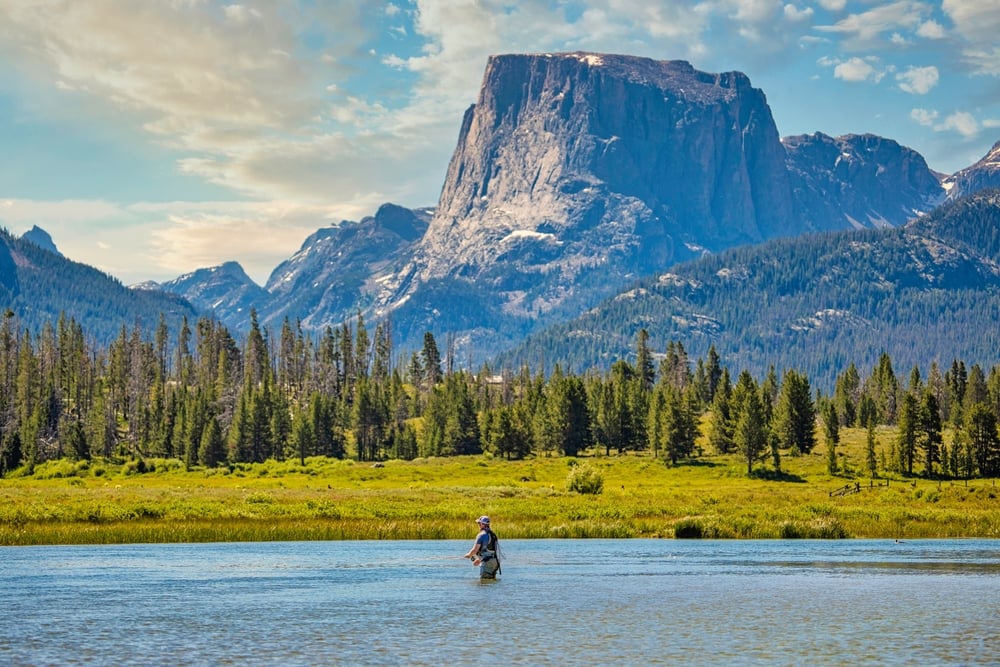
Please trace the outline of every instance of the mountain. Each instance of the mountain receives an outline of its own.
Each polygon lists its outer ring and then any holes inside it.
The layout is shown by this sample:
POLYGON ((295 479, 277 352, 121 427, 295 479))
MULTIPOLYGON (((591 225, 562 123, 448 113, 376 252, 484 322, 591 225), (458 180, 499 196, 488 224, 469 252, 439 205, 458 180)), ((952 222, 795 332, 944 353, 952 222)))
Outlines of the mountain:
POLYGON ((944 200, 946 191, 920 154, 891 140, 869 134, 831 137, 821 133, 782 138, 786 152, 786 163, 792 184, 796 217, 812 230, 838 230, 848 228, 899 226, 931 210, 944 200))
POLYGON ((22 240, 30 242, 43 249, 58 255, 62 256, 48 232, 35 225, 21 236, 22 240))
POLYGON ((129 332, 137 325, 149 335, 158 327, 161 314, 172 331, 179 329, 182 316, 194 321, 199 315, 192 305, 178 296, 157 290, 131 290, 117 280, 89 266, 71 261, 42 247, 32 240, 14 237, 5 230, 0 229, 0 305, 18 319, 13 329, 38 333, 47 325, 54 325, 63 314, 79 324, 87 337, 105 345, 117 337, 124 326, 129 332))
POLYGON ((251 310, 265 305, 271 300, 270 294, 250 279, 239 263, 231 261, 219 266, 198 270, 159 285, 160 289, 181 296, 194 305, 202 312, 209 313, 232 329, 239 332, 246 331, 249 327, 251 310))
POLYGON ((646 327, 653 349, 663 350, 669 341, 681 341, 693 358, 704 356, 711 344, 731 369, 747 369, 761 378, 769 366, 801 369, 821 388, 832 390, 834 377, 853 361, 864 374, 874 366, 882 352, 888 352, 899 375, 918 365, 924 369, 934 360, 944 367, 956 358, 988 367, 996 363, 1000 340, 995 317, 1000 308, 1000 190, 986 190, 946 204, 926 216, 903 227, 859 230, 809 235, 738 248, 685 263, 640 282, 575 319, 534 334, 514 350, 497 358, 497 365, 539 367, 559 359, 567 370, 577 372, 634 354, 635 335, 646 327))
POLYGON ((284 318, 300 322, 303 328, 317 331, 353 318, 371 302, 365 295, 373 291, 372 277, 380 270, 399 261, 425 232, 431 213, 430 209, 413 210, 387 203, 381 206, 375 214, 356 221, 343 220, 338 225, 320 229, 305 240, 298 252, 275 268, 264 287, 260 287, 247 276, 239 264, 232 262, 208 269, 201 269, 161 285, 163 289, 182 296, 205 312, 210 312, 226 326, 238 332, 248 330, 251 309, 256 309, 260 324, 279 326, 284 318))
POLYGON ((765 96, 740 72, 704 73, 683 62, 589 53, 496 56, 489 59, 479 97, 465 115, 435 214, 406 267, 385 270, 376 280, 381 289, 374 302, 383 312, 392 311, 394 330, 401 341, 418 343, 424 329, 450 330, 471 357, 509 344, 541 325, 576 314, 638 278, 707 252, 811 231, 900 224, 929 209, 945 195, 938 179, 916 152, 871 135, 830 138, 820 134, 781 141, 765 96))
POLYGON ((423 288, 462 294, 462 308, 480 307, 510 321, 510 328, 574 311, 629 280, 706 251, 799 232, 793 222, 791 197, 784 165, 784 152, 764 95, 741 73, 707 74, 682 61, 661 62, 639 57, 585 53, 493 56, 488 62, 478 101, 466 113, 434 217, 415 250, 412 263, 383 280, 382 304, 417 298, 423 288))
POLYGON ((949 197, 955 198, 989 188, 1000 188, 1000 141, 998 141, 984 157, 972 166, 961 170, 945 180, 944 184, 948 191, 949 197))
POLYGON ((896 227, 931 210, 951 193, 978 188, 995 169, 997 158, 987 159, 943 183, 919 154, 889 139, 868 135, 828 136, 820 133, 780 139, 765 95, 740 72, 705 73, 684 62, 581 52, 573 53, 495 56, 489 59, 476 103, 465 113, 436 208, 413 210, 387 203, 372 216, 319 229, 259 287, 234 263, 194 272, 161 286, 214 316, 240 336, 254 308, 262 325, 278 326, 286 317, 315 332, 362 315, 369 324, 389 318, 395 346, 403 352, 419 349, 426 331, 447 339, 456 359, 474 366, 548 326, 572 319, 645 277, 662 273, 673 265, 738 246, 834 230, 896 227))
POLYGON ((301 319, 304 328, 318 330, 339 324, 371 306, 371 294, 377 291, 376 275, 408 260, 409 252, 426 231, 432 209, 411 210, 394 204, 383 204, 374 215, 363 218, 360 222, 342 221, 338 226, 321 229, 306 239, 299 251, 273 271, 265 286, 271 298, 262 320, 266 322, 278 322, 287 316, 291 320, 301 319))

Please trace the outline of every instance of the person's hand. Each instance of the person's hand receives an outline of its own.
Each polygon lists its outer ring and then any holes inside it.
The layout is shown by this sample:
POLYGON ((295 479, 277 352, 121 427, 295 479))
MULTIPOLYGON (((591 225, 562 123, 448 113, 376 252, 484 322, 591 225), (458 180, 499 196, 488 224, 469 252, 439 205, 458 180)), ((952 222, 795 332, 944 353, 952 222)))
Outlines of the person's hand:
POLYGON ((480 561, 482 560, 477 558, 473 560, 473 565, 476 566, 480 565, 482 561, 480 561))

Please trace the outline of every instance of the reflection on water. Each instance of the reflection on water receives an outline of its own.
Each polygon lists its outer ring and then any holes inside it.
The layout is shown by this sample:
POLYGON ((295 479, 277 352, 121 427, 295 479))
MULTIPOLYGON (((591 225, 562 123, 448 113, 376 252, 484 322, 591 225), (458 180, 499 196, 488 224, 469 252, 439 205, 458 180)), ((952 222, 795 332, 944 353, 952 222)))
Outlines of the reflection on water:
POLYGON ((489 660, 507 664, 758 664, 817 665, 1000 664, 1000 645, 995 628, 1000 606, 1000 543, 989 541, 801 541, 544 540, 506 542, 501 580, 480 583, 477 569, 460 557, 469 545, 464 541, 274 543, 0 548, 0 665, 220 665, 438 665, 489 660))

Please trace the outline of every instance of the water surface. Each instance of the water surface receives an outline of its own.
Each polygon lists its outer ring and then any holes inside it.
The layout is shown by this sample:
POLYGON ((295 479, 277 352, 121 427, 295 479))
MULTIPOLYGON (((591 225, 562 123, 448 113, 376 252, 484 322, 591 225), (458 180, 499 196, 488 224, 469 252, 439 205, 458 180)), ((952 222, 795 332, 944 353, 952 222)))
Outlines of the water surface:
POLYGON ((757 541, 561 540, 503 541, 503 574, 498 582, 479 582, 476 568, 460 557, 472 542, 461 541, 251 543, 0 548, 0 665, 439 665, 481 662, 520 665, 676 664, 695 665, 1000 665, 1000 541, 757 541))

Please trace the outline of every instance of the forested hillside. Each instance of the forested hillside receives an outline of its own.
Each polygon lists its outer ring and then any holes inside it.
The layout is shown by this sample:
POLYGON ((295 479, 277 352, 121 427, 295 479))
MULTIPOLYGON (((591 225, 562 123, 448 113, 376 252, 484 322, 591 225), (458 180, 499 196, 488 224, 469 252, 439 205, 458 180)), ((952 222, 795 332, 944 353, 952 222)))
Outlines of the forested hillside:
POLYGON ((87 322, 87 335, 105 346, 118 336, 122 327, 130 329, 136 326, 151 332, 162 318, 172 332, 179 331, 182 318, 197 319, 198 312, 184 299, 158 290, 131 290, 119 281, 87 265, 68 260, 29 241, 13 237, 7 230, 0 228, 0 304, 16 317, 19 326, 34 333, 40 332, 46 325, 53 326, 63 314, 79 322, 87 322))
POLYGON ((835 377, 850 361, 871 368, 885 351, 901 369, 936 362, 947 366, 955 357, 991 366, 997 359, 1000 337, 996 324, 1000 317, 1000 194, 994 189, 954 202, 906 227, 810 235, 736 249, 677 266, 666 273, 643 281, 578 318, 535 334, 513 351, 499 356, 496 363, 503 366, 550 367, 556 361, 575 371, 606 367, 616 358, 627 356, 636 333, 645 327, 656 347, 673 340, 683 341, 693 355, 704 355, 712 345, 726 364, 761 375, 771 366, 796 369, 808 374, 819 388, 831 389, 835 377))

